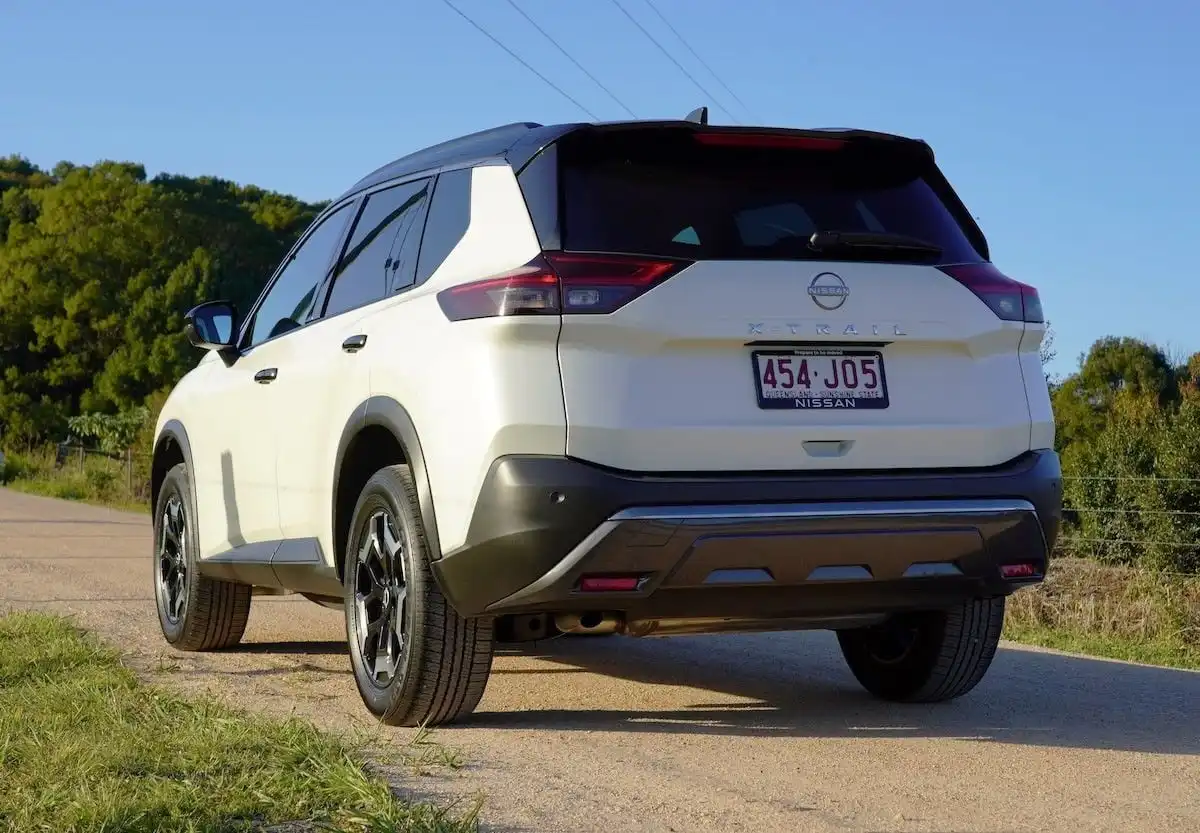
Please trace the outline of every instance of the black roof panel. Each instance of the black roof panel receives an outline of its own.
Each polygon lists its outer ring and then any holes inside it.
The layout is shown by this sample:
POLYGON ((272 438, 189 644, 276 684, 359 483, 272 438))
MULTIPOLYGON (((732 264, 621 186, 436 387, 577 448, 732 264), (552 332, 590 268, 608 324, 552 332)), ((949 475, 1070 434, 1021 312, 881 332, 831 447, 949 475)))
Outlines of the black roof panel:
MULTIPOLYGON (((568 123, 545 126, 534 122, 518 122, 473 133, 418 150, 381 167, 364 177, 341 196, 339 200, 365 189, 392 179, 453 164, 478 161, 504 160, 518 171, 545 147, 567 134, 582 129, 656 128, 675 126, 699 130, 745 131, 768 130, 793 132, 789 129, 765 127, 731 127, 712 125, 703 126, 691 121, 672 119, 604 122, 598 123, 568 123)), ((906 139, 896 135, 844 128, 819 128, 793 131, 799 133, 814 133, 836 131, 864 138, 906 139)))
POLYGON ((452 163, 476 159, 503 158, 508 148, 534 128, 542 128, 540 124, 529 122, 520 122, 485 130, 459 137, 418 150, 379 168, 366 176, 345 192, 340 199, 377 184, 408 174, 440 167, 452 163))

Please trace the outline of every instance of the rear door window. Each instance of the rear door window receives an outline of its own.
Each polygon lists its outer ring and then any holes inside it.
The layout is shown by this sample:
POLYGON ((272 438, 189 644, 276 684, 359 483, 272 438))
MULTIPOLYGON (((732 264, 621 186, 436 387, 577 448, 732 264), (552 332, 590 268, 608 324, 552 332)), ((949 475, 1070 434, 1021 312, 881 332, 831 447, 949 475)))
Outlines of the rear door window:
POLYGON ((420 284, 427 280, 441 265, 466 234, 470 221, 470 209, 472 172, 470 168, 447 171, 438 177, 423 238, 415 283, 420 284))
POLYGON ((917 238, 942 247, 941 262, 977 262, 983 259, 926 175, 933 163, 921 154, 879 141, 861 140, 846 150, 770 149, 699 145, 688 130, 645 130, 565 136, 559 149, 561 167, 563 247, 568 250, 636 253, 708 260, 828 259, 806 246, 816 231, 889 232, 917 238))
POLYGON ((389 188, 370 194, 356 222, 336 271, 324 314, 328 317, 374 302, 412 285, 414 281, 418 249, 426 214, 431 180, 424 179, 389 188))

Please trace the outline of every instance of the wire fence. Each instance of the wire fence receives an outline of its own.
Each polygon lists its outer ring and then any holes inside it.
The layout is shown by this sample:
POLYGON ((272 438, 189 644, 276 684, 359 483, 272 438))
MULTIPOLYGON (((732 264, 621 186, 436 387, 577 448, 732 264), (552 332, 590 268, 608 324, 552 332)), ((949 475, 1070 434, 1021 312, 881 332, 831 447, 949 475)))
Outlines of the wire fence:
POLYGON ((53 470, 60 477, 77 478, 85 482, 94 491, 110 495, 115 493, 134 501, 149 499, 151 455, 129 449, 119 452, 115 452, 71 442, 62 442, 54 447, 53 470))
MULTIPOLYGON (((1197 578, 1200 571, 1190 569, 1191 564, 1200 562, 1200 507, 1184 509, 1143 507, 1131 505, 1074 505, 1070 499, 1071 485, 1097 482, 1156 485, 1169 484, 1200 484, 1200 477, 1104 476, 1064 476, 1068 499, 1065 506, 1066 521, 1055 550, 1054 556, 1079 556, 1138 566, 1142 561, 1141 555, 1153 551, 1164 554, 1157 557, 1154 572, 1161 575, 1197 578), (1147 526, 1159 530, 1159 535, 1148 534, 1147 526), (1177 569, 1186 564, 1189 569, 1177 569)), ((81 478, 101 490, 123 492, 131 501, 149 500, 151 454, 130 450, 115 453, 73 442, 63 442, 55 446, 53 467, 60 477, 81 478)))

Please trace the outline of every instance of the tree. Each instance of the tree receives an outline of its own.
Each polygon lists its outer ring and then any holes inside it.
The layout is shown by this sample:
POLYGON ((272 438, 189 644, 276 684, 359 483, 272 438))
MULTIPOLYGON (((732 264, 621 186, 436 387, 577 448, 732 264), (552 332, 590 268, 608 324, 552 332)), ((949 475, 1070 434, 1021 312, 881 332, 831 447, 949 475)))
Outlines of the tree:
POLYGON ((1174 370, 1169 360, 1160 348, 1132 338, 1108 336, 1095 342, 1086 355, 1081 357, 1079 371, 1054 387, 1053 401, 1060 450, 1065 452, 1072 443, 1093 441, 1104 426, 1119 392, 1135 397, 1148 397, 1161 408, 1177 401, 1179 393, 1174 370))
POLYGON ((172 386, 197 360, 182 336, 182 317, 188 308, 211 297, 230 298, 244 310, 318 208, 291 197, 212 178, 165 176, 148 179, 143 165, 108 161, 85 167, 59 162, 52 177, 15 155, 0 159, 0 428, 7 442, 26 443, 63 438, 68 417, 81 411, 112 415, 142 406, 149 395, 172 386))
MULTIPOLYGON (((1044 371, 1047 367, 1057 356, 1057 352, 1053 346, 1055 339, 1055 334, 1053 330, 1050 326, 1050 322, 1046 322, 1046 329, 1039 347, 1039 358, 1044 371)), ((1047 372, 1047 377, 1049 380, 1049 375, 1047 372)))

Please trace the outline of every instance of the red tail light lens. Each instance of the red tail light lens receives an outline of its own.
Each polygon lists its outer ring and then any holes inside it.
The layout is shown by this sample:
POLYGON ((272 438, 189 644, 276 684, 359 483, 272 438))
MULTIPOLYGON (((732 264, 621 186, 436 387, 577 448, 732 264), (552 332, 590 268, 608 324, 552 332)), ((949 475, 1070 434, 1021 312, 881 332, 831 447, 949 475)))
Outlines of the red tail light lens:
POLYGON ((812 150, 837 150, 845 146, 846 141, 841 139, 801 136, 777 133, 706 132, 698 132, 693 135, 698 143, 712 146, 812 150))
POLYGON ((1001 574, 1006 579, 1017 579, 1038 577, 1040 574, 1038 567, 1031 563, 1019 563, 1015 564, 1007 564, 1001 566, 1001 574))
POLYGON ((579 588, 580 592, 630 592, 638 590, 641 583, 641 576, 603 576, 598 575, 581 577, 579 588))
POLYGON ((1002 320, 1032 323, 1044 323, 1044 316, 1038 292, 1034 287, 1021 283, 1006 276, 990 263, 942 265, 939 269, 973 292, 978 297, 1002 320))
POLYGON ((623 255, 546 252, 516 270, 471 283, 452 287, 437 294, 438 301, 445 315, 452 321, 489 317, 546 314, 608 314, 620 308, 689 265, 687 261, 655 259, 623 255))

